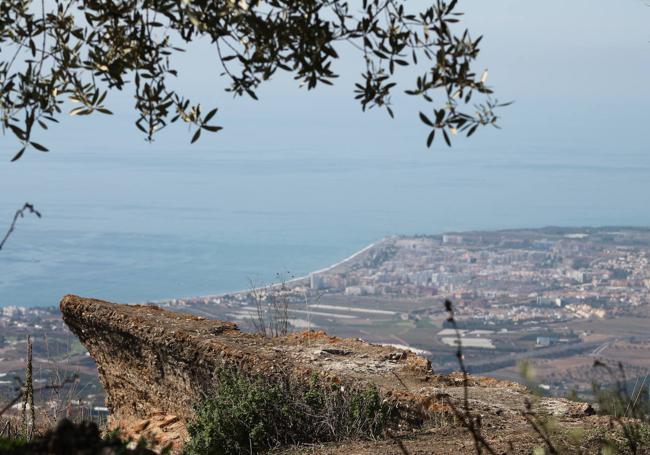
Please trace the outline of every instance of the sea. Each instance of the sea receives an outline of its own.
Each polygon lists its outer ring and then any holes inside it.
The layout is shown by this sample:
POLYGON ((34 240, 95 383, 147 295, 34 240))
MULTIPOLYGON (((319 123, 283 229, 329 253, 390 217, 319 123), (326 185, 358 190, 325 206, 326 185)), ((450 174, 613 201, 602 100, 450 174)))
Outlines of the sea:
POLYGON ((642 148, 622 151, 584 146, 523 145, 485 150, 479 148, 374 150, 362 148, 331 151, 318 149, 240 150, 170 150, 153 152, 145 147, 120 153, 99 152, 52 153, 19 166, 0 168, 0 234, 4 234, 16 209, 27 201, 35 204, 43 218, 28 215, 18 220, 15 231, 0 254, 0 306, 54 306, 68 293, 128 303, 231 292, 273 282, 279 277, 301 276, 334 263, 388 235, 435 234, 452 231, 559 226, 650 226, 650 154, 642 148))

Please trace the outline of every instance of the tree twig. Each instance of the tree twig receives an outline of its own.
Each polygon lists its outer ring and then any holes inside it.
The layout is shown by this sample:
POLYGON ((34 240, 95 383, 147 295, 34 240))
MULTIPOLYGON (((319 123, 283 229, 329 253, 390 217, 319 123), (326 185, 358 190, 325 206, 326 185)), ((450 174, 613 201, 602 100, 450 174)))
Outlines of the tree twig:
POLYGON ((15 229, 16 224, 19 219, 24 217, 25 213, 31 213, 35 215, 39 218, 41 218, 41 213, 35 209, 31 203, 26 202, 22 208, 16 211, 12 221, 8 230, 0 243, 0 249, 1 251, 6 242, 15 229))
POLYGON ((477 455, 481 455, 484 448, 490 455, 496 455, 496 451, 491 446, 485 439, 481 432, 481 423, 480 416, 473 417, 469 404, 469 381, 467 369, 464 362, 460 332, 454 317, 453 306, 451 300, 445 300, 445 309, 449 316, 447 320, 452 326, 456 334, 457 348, 456 356, 463 376, 463 409, 461 410, 456 407, 451 400, 447 400, 449 405, 456 416, 471 434, 474 442, 475 450, 477 455))

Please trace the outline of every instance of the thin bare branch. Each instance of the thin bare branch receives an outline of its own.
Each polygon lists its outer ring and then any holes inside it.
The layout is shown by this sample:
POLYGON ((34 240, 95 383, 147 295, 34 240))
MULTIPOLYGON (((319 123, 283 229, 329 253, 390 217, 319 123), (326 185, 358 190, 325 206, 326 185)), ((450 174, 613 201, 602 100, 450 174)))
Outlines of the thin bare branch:
POLYGON ((25 203, 23 207, 16 212, 10 225, 8 230, 0 243, 0 249, 1 251, 8 239, 14 231, 17 221, 21 218, 23 218, 26 213, 31 213, 35 215, 39 218, 41 218, 41 213, 35 209, 33 205, 29 203, 25 203))

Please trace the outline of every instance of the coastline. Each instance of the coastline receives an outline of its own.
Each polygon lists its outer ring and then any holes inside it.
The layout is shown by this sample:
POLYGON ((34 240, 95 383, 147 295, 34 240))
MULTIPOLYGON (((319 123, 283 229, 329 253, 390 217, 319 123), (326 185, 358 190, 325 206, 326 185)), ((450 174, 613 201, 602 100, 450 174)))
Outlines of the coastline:
POLYGON ((227 295, 238 295, 264 289, 271 289, 282 285, 295 284, 305 280, 309 280, 311 276, 315 274, 326 273, 351 261, 383 242, 388 238, 388 236, 369 244, 345 258, 333 264, 308 273, 308 274, 293 278, 283 283, 273 283, 265 286, 255 287, 229 292, 224 292, 217 294, 198 295, 154 300, 149 300, 145 302, 129 302, 129 304, 159 304, 163 305, 174 300, 183 300, 205 298, 218 298, 227 295))
MULTIPOLYGON (((265 289, 274 288, 282 285, 282 283, 271 283, 271 284, 263 286, 227 292, 223 292, 216 294, 195 295, 142 301, 126 302, 127 304, 134 305, 140 304, 141 305, 151 304, 158 305, 165 305, 177 300, 185 300, 207 298, 218 298, 227 295, 238 295, 247 293, 258 290, 265 289)), ((309 280, 312 275, 322 273, 326 273, 351 261, 383 242, 389 237, 387 236, 366 246, 343 259, 333 264, 308 273, 308 274, 293 278, 284 282, 285 285, 298 283, 302 281, 309 280)), ((38 306, 15 306, 16 308, 25 309, 37 309, 58 308, 58 305, 38 306)), ((14 307, 11 305, 0 306, 0 314, 3 308, 14 307)))
MULTIPOLYGON (((513 233, 540 232, 553 235, 583 233, 593 234, 605 231, 611 231, 615 233, 633 231, 650 232, 650 226, 632 225, 607 224, 595 226, 591 225, 569 226, 548 225, 541 227, 508 228, 483 230, 483 229, 445 231, 441 233, 412 235, 405 237, 432 236, 438 236, 446 234, 461 235, 467 234, 471 235, 480 234, 489 235, 513 233)), ((261 289, 279 286, 278 282, 263 286, 229 291, 220 291, 216 293, 194 294, 187 294, 183 296, 167 297, 160 297, 152 299, 144 299, 140 298, 136 300, 120 299, 112 299, 113 301, 124 302, 132 304, 144 304, 148 303, 164 305, 175 300, 180 300, 206 298, 215 298, 227 295, 240 295, 256 289, 261 289)), ((309 279, 312 274, 325 273, 343 265, 392 237, 402 237, 402 235, 388 235, 367 245, 347 257, 332 264, 310 272, 298 277, 287 280, 284 284, 295 284, 309 279)), ((69 289, 63 289, 61 294, 52 296, 49 300, 58 303, 44 304, 29 304, 12 303, 0 304, 0 309, 12 307, 28 309, 51 308, 57 307, 60 296, 69 293, 69 289)), ((93 292, 84 294, 96 296, 93 292)))

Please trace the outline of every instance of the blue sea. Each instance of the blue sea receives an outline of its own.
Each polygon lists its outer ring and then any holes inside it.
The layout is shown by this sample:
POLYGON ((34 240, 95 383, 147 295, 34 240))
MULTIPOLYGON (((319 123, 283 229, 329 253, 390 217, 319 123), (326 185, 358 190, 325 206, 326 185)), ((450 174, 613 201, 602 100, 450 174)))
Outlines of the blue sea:
POLYGON ((3 166, 0 172, 0 227, 3 233, 15 209, 25 201, 33 202, 44 215, 40 220, 30 215, 20 220, 5 249, 0 252, 0 305, 39 306, 56 305, 63 295, 72 293, 120 302, 137 302, 187 296, 222 293, 272 281, 277 273, 299 276, 340 260, 372 242, 391 234, 436 234, 444 231, 528 227, 606 225, 650 226, 650 156, 644 149, 620 151, 583 147, 547 147, 539 145, 487 150, 458 148, 434 151, 349 149, 332 152, 299 149, 254 151, 238 150, 155 151, 145 148, 121 153, 97 152, 54 153, 19 166, 3 166))

